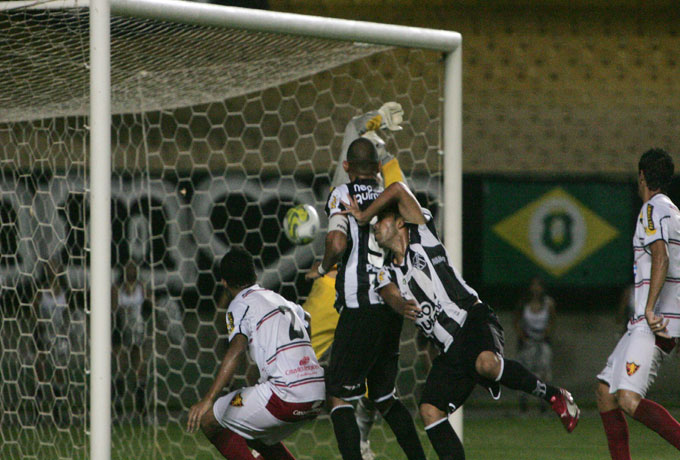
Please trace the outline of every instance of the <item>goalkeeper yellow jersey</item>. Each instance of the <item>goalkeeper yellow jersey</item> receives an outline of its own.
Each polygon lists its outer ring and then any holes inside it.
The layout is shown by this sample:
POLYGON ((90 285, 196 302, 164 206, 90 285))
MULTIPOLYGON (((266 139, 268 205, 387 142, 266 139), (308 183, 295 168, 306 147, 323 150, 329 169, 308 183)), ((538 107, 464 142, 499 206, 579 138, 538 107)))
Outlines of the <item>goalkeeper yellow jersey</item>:
POLYGON ((302 307, 311 315, 311 330, 312 334, 311 341, 316 356, 320 358, 328 349, 333 342, 334 332, 338 322, 339 315, 333 306, 335 302, 335 279, 326 275, 317 279, 313 284, 308 297, 302 307))

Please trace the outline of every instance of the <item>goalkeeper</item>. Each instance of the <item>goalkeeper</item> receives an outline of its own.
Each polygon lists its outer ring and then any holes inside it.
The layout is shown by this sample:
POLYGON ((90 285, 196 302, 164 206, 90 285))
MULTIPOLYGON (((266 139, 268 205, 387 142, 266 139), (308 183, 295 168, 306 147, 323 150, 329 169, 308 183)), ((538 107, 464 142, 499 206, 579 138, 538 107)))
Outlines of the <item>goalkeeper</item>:
MULTIPOLYGON (((397 182, 405 182, 398 160, 386 150, 384 141, 375 131, 386 128, 391 131, 401 130, 400 124, 403 120, 403 111, 401 105, 395 102, 388 102, 379 109, 355 117, 346 125, 341 152, 331 185, 333 188, 350 181, 348 174, 340 165, 346 160, 348 147, 353 141, 361 137, 369 139, 375 145, 379 158, 384 186, 397 182)), ((322 360, 332 343, 339 315, 334 307, 335 299, 335 278, 338 271, 334 269, 315 280, 306 302, 302 307, 311 314, 312 345, 317 356, 322 360)), ((356 409, 356 418, 360 433, 360 444, 363 460, 372 460, 376 457, 370 449, 369 432, 376 419, 378 411, 365 395, 359 402, 356 409)))

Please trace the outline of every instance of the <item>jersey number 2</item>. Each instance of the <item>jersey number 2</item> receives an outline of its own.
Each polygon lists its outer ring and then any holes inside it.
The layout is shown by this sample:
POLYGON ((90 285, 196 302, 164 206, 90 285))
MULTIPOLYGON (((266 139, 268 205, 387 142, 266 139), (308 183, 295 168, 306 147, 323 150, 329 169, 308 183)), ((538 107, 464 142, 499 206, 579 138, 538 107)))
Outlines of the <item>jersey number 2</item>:
POLYGON ((279 306, 279 311, 283 314, 288 318, 290 323, 289 330, 289 336, 290 340, 300 339, 304 338, 304 329, 303 325, 299 324, 298 318, 295 314, 290 307, 284 306, 279 306))

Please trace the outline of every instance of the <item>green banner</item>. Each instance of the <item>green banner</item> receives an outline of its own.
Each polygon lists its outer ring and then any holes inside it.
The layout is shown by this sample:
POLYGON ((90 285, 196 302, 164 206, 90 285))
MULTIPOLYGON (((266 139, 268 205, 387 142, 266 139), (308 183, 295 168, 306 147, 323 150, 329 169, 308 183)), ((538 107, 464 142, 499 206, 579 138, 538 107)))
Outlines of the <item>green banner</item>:
POLYGON ((483 239, 483 277, 487 284, 526 284, 531 277, 537 275, 544 277, 554 285, 568 285, 589 286, 623 284, 630 281, 632 270, 632 237, 636 212, 631 186, 627 184, 581 183, 534 183, 522 181, 487 180, 485 184, 483 239))

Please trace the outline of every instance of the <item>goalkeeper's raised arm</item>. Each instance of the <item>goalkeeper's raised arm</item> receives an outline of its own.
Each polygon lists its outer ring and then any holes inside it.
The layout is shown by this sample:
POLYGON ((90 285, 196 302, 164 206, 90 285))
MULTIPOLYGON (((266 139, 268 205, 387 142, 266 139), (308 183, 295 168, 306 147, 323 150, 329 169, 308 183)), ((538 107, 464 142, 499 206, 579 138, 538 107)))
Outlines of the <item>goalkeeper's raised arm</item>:
POLYGON ((385 186, 398 181, 404 181, 404 176, 396 158, 388 152, 385 146, 385 142, 376 132, 381 129, 387 129, 391 131, 397 131, 402 129, 400 125, 403 121, 403 110, 400 104, 396 102, 387 102, 380 108, 355 117, 347 124, 345 131, 340 155, 338 159, 338 166, 335 171, 331 185, 335 187, 350 181, 347 173, 342 166, 343 161, 346 161, 349 145, 359 137, 365 137, 373 142, 377 150, 382 174, 385 186))

